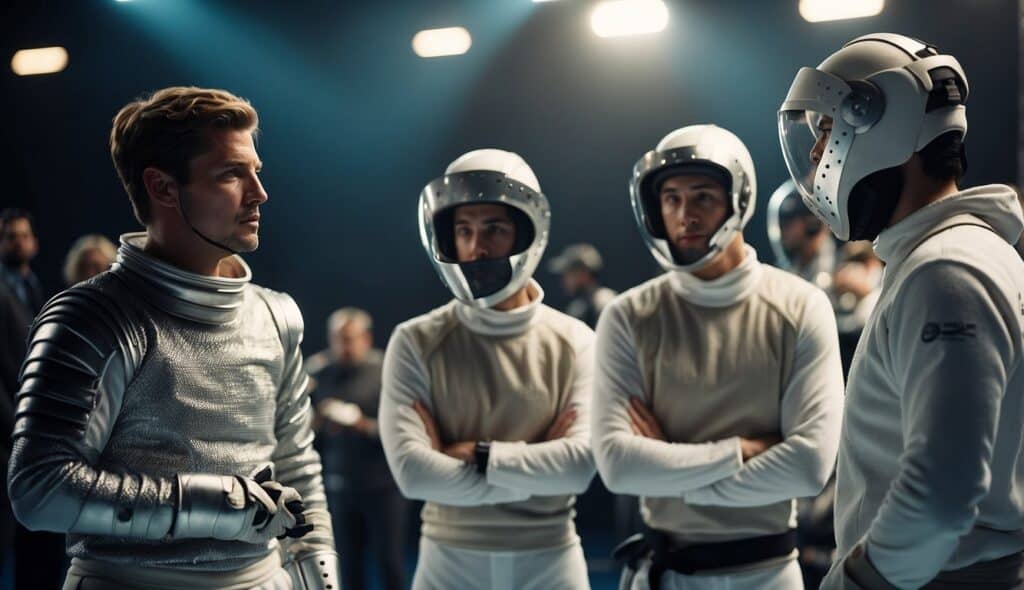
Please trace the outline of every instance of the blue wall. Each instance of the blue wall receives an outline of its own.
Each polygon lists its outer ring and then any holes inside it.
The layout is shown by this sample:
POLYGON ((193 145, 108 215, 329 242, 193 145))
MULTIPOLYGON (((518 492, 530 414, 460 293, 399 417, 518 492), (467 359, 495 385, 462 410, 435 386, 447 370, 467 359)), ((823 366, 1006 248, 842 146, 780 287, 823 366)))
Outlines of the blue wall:
MULTIPOLYGON (((70 53, 69 69, 58 75, 18 79, 6 67, 0 75, 2 205, 27 205, 39 216, 43 250, 35 266, 51 286, 58 286, 61 259, 74 237, 92 231, 114 236, 137 227, 109 159, 106 142, 111 119, 120 106, 145 91, 173 84, 217 85, 249 98, 262 114, 260 148, 270 200, 264 208, 262 249, 248 257, 259 283, 291 292, 307 314, 307 353, 324 345, 323 320, 332 309, 349 303, 366 307, 377 316, 379 345, 395 324, 448 299, 419 245, 414 208, 419 190, 461 152, 481 146, 517 150, 532 164, 553 206, 552 254, 570 242, 594 242, 606 256, 606 281, 620 290, 653 276, 657 268, 639 240, 628 206, 626 182, 633 163, 673 127, 711 121, 736 132, 748 145, 759 169, 759 206, 746 237, 770 261, 764 225, 764 200, 787 176, 778 146, 775 112, 799 66, 816 64, 845 41, 867 32, 890 31, 919 36, 960 57, 971 81, 968 183, 1011 182, 1016 176, 1017 82, 1017 7, 1012 0, 976 0, 968 4, 949 0, 891 0, 879 17, 831 23, 806 24, 797 13, 797 0, 670 0, 671 22, 663 33, 647 37, 601 40, 589 30, 590 2, 573 0, 536 4, 528 0, 231 2, 192 0, 9 2, 0 21, 2 57, 26 46, 65 45, 70 53), (469 55, 424 61, 412 53, 409 40, 419 28, 466 25, 475 39, 469 55)), ((553 305, 564 301, 553 276, 538 273, 553 305)))

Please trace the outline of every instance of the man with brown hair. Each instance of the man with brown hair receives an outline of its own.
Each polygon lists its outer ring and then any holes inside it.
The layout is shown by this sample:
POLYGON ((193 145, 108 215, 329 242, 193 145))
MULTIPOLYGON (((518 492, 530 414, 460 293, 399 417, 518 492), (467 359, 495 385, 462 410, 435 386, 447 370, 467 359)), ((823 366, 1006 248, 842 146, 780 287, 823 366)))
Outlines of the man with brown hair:
POLYGON ((302 317, 292 298, 251 284, 249 268, 236 256, 245 276, 231 279, 218 273, 222 259, 258 247, 259 206, 268 199, 258 176, 261 165, 253 143, 259 119, 249 103, 224 91, 177 87, 166 88, 124 107, 115 118, 110 140, 113 160, 145 232, 123 235, 114 268, 59 294, 42 309, 33 328, 18 395, 9 483, 11 501, 18 519, 31 529, 66 532, 72 563, 64 588, 338 589, 337 559, 322 486, 320 460, 311 445, 310 410, 301 358, 302 317))

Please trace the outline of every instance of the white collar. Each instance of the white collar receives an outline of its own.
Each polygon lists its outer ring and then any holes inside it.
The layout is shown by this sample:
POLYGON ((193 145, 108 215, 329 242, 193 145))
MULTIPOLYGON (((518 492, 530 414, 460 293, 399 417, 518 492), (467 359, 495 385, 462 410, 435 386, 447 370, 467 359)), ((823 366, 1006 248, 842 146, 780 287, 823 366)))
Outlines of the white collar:
POLYGON ((890 268, 897 266, 931 233, 948 224, 953 217, 966 214, 980 218, 1009 243, 1015 243, 1021 234, 1022 226, 1021 208, 1012 189, 1003 185, 987 185, 964 190, 924 206, 881 232, 874 242, 875 254, 890 268))
POLYGON ((763 274, 763 269, 757 258, 756 250, 747 244, 745 248, 746 255, 739 265, 720 277, 710 280, 703 280, 688 272, 670 271, 670 284, 674 291, 689 302, 706 307, 726 307, 744 299, 752 293, 757 286, 763 274))
POLYGON ((527 305, 506 311, 502 311, 489 308, 478 308, 459 301, 454 302, 456 316, 461 323, 475 333, 491 336, 508 336, 522 334, 531 325, 543 301, 544 291, 536 281, 531 279, 527 287, 531 296, 531 301, 527 305))
POLYGON ((240 278, 231 278, 196 274, 177 267, 149 255, 144 250, 148 236, 145 232, 122 234, 116 262, 111 268, 139 289, 140 295, 167 313, 197 322, 216 325, 233 321, 237 316, 244 302, 252 274, 247 264, 237 254, 235 258, 241 265, 245 275, 240 278))

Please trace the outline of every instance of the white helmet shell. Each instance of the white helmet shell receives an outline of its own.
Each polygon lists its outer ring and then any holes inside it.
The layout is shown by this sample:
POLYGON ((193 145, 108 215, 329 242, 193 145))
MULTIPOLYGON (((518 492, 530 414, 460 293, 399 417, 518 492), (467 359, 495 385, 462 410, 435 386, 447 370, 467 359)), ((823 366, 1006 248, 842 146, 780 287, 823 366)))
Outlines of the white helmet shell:
POLYGON ((901 165, 939 135, 951 131, 966 133, 966 78, 960 65, 953 56, 939 54, 935 48, 908 37, 892 34, 872 34, 855 39, 814 68, 805 67, 800 69, 779 111, 779 134, 787 167, 805 203, 843 241, 851 238, 850 193, 856 184, 873 173, 901 165), (832 122, 831 132, 822 131, 818 124, 827 118, 832 122), (821 150, 820 161, 812 161, 812 150, 821 150))
POLYGON ((549 238, 550 208, 533 171, 518 154, 498 149, 480 149, 463 154, 448 166, 444 175, 428 183, 421 193, 419 201, 419 226, 422 245, 442 280, 457 299, 478 308, 488 308, 509 298, 528 283, 541 259, 549 238), (454 210, 458 205, 496 203, 509 207, 517 226, 517 247, 509 257, 459 264, 454 249, 454 210))
POLYGON ((631 202, 636 220, 645 243, 658 263, 666 270, 673 271, 694 272, 709 264, 732 240, 744 227, 753 215, 756 197, 756 180, 753 162, 748 150, 739 138, 729 131, 714 125, 692 125, 672 131, 661 140, 653 150, 646 153, 635 165, 630 184, 631 202), (673 255, 669 240, 665 232, 653 180, 663 172, 678 169, 680 174, 710 172, 727 179, 729 186, 725 187, 731 198, 732 213, 709 239, 710 250, 694 263, 680 264, 673 255))
POLYGON ((784 270, 793 271, 794 263, 784 245, 783 237, 784 213, 787 209, 795 209, 799 202, 799 207, 803 208, 802 199, 792 179, 788 179, 779 186, 767 201, 766 210, 766 226, 769 243, 776 261, 776 265, 784 270))

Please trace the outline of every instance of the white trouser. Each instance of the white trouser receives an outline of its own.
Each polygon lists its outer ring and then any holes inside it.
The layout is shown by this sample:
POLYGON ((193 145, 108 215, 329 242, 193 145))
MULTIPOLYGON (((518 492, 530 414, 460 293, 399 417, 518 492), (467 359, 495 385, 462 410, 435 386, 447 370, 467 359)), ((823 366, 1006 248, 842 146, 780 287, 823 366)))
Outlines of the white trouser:
POLYGON ((565 547, 527 551, 484 551, 461 549, 437 543, 421 536, 418 560, 411 590, 589 590, 586 564, 579 540, 565 547))
POLYGON ((281 560, 277 551, 272 551, 268 556, 259 562, 236 571, 217 571, 205 572, 159 568, 144 568, 121 564, 108 563, 95 560, 72 559, 62 590, 293 590, 291 576, 281 565, 281 560))
MULTIPOLYGON (((804 586, 801 571, 797 560, 793 559, 784 563, 771 565, 767 567, 733 573, 716 575, 686 575, 671 571, 664 571, 659 589, 650 589, 648 578, 649 560, 642 561, 630 584, 624 587, 630 590, 803 590, 804 586)), ((633 571, 628 569, 623 572, 623 581, 627 580, 633 571)))

